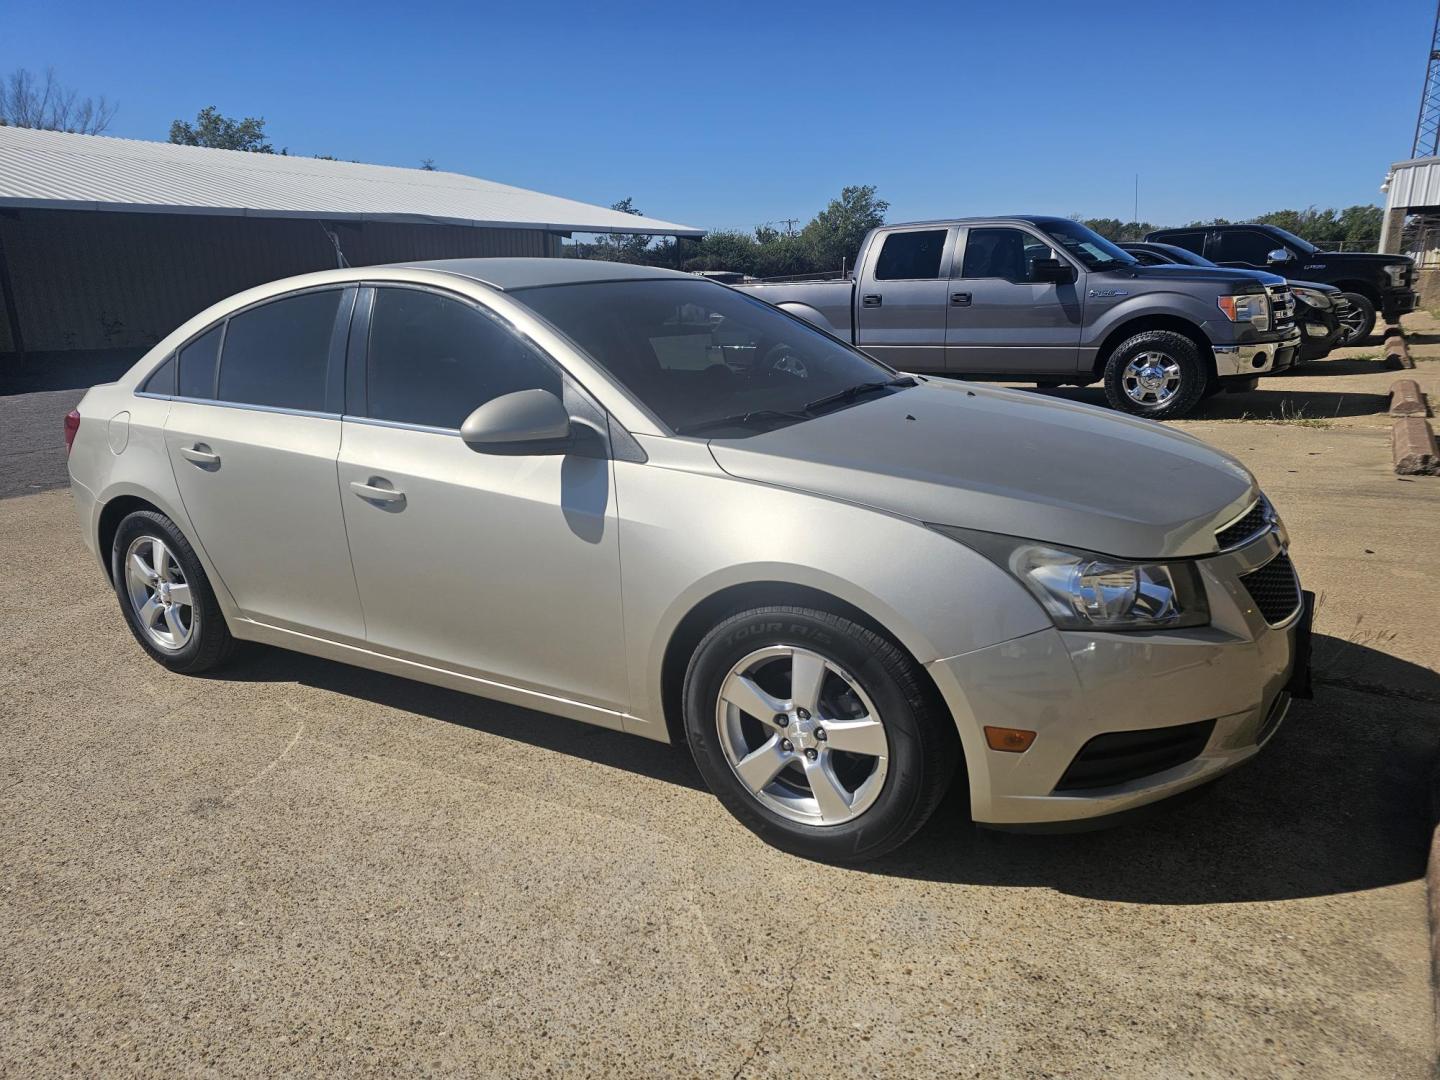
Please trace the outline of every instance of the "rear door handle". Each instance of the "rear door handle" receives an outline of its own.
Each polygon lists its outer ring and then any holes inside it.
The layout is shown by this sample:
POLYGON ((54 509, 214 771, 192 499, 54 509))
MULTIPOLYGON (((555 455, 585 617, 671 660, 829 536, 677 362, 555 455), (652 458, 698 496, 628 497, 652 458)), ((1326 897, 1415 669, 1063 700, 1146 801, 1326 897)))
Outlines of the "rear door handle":
POLYGON ((882 296, 879 294, 865 294, 862 298, 862 305, 865 307, 878 307, 882 305, 882 296))
POLYGON ((179 451, 184 458, 202 468, 212 467, 218 467, 221 459, 218 454, 213 453, 205 443, 197 443, 191 447, 181 447, 179 451))
POLYGON ((391 487, 377 487, 373 482, 381 478, 371 477, 372 483, 363 483, 359 481, 350 481, 350 489, 358 496, 368 501, 386 505, 401 505, 407 500, 404 493, 391 487))
POLYGON ((972 294, 968 292, 954 292, 950 297, 952 305, 961 306, 969 306, 972 301, 972 294))

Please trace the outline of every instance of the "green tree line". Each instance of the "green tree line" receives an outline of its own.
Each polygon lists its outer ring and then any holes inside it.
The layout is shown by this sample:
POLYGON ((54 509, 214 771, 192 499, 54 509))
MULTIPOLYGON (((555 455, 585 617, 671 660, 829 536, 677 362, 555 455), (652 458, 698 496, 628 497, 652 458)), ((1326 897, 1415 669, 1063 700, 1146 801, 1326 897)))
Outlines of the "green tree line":
MULTIPOLYGON (((1342 210, 1309 208, 1302 210, 1281 210, 1269 212, 1246 220, 1280 227, 1322 248, 1337 248, 1343 244, 1345 250, 1374 250, 1378 247, 1383 215, 1382 207, 1373 205, 1355 205, 1342 210)), ((1114 218, 1087 218, 1075 213, 1074 218, 1108 239, 1119 242, 1140 240, 1149 232, 1166 227, 1147 222, 1123 222, 1114 218)), ((1186 226, 1226 225, 1236 223, 1222 217, 1188 222, 1186 226)))

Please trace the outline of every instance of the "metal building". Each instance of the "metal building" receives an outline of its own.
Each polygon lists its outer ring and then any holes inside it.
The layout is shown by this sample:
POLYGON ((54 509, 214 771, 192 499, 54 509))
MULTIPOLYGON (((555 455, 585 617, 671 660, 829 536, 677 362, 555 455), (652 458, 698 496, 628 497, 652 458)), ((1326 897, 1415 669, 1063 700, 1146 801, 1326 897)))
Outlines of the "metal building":
POLYGON ((1386 253, 1407 254, 1414 258, 1418 271, 1416 285, 1423 306, 1432 307, 1440 302, 1440 157, 1423 157, 1392 164, 1380 188, 1386 199, 1379 251, 1386 253))
POLYGON ((557 255, 561 238, 572 233, 637 233, 696 238, 702 230, 453 173, 0 127, 0 355, 0 380, 21 367, 82 362, 85 354, 147 347, 207 304, 264 281, 323 268, 457 256, 557 255))

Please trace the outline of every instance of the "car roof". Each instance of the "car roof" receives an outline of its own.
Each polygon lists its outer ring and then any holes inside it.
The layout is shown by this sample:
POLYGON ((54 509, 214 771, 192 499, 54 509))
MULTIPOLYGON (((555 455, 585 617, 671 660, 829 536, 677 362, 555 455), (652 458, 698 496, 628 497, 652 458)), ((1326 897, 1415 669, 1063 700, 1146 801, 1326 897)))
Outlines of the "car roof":
POLYGON ((996 215, 937 219, 906 222, 887 223, 883 228, 908 228, 920 226, 936 226, 1009 223, 1023 223, 1039 226, 1050 224, 1075 224, 1073 219, 1051 215, 1023 214, 1004 214, 996 215))
POLYGON ((443 272, 472 279, 503 291, 545 286, 632 280, 663 279, 698 280, 691 274, 654 267, 587 259, 534 257, 530 258, 470 258, 422 261, 392 264, 399 267, 443 272))

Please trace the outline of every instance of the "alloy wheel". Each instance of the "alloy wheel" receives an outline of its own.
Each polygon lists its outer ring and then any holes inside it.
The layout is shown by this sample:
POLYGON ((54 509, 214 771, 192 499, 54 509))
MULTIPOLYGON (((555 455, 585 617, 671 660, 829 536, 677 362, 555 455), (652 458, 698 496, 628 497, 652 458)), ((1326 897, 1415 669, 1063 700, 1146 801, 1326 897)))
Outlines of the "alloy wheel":
POLYGON ((149 640, 159 648, 172 652, 181 650, 193 636, 195 625, 190 587, 177 560, 159 536, 141 535, 130 544, 124 559, 126 590, 134 613, 149 640))
POLYGON ((1121 376, 1121 385, 1128 398, 1137 404, 1149 406, 1159 406, 1167 404, 1179 391, 1182 378, 1182 371, 1177 360, 1164 352, 1146 351, 1136 355, 1127 362, 1121 376))
POLYGON ((716 706, 716 722, 720 745, 737 778, 763 806, 791 820, 814 826, 833 826, 852 821, 871 807, 882 790, 891 756, 884 725, 873 703, 849 672, 814 651, 797 646, 777 645, 755 650, 735 664, 722 682, 716 706))
POLYGON ((1351 304, 1345 312, 1337 318, 1342 328, 1341 346, 1355 345, 1361 343, 1366 332, 1367 316, 1358 306, 1351 304))

